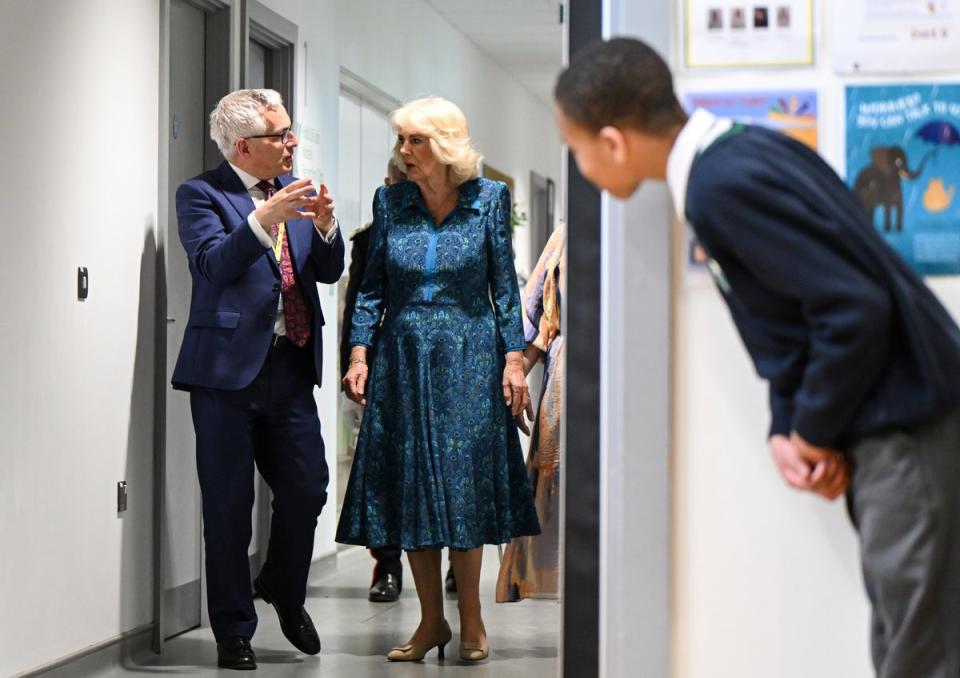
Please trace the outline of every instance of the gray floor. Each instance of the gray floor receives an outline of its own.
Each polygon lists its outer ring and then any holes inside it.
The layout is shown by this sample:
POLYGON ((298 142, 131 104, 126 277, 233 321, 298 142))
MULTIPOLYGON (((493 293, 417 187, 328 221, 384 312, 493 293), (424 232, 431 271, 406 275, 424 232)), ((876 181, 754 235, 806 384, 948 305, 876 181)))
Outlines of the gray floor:
POLYGON ((419 611, 413 583, 408 572, 400 602, 393 604, 373 604, 366 600, 372 561, 362 548, 339 554, 336 571, 312 575, 306 605, 317 627, 323 644, 323 653, 313 658, 297 653, 282 636, 274 611, 258 599, 259 628, 252 642, 258 658, 259 671, 245 674, 217 669, 215 644, 209 629, 193 631, 169 641, 163 655, 110 672, 110 677, 134 673, 175 675, 284 676, 370 677, 402 678, 439 675, 502 678, 554 678, 557 674, 560 607, 556 601, 529 600, 511 604, 494 604, 494 588, 497 572, 497 549, 489 546, 485 552, 481 591, 491 651, 489 660, 478 665, 460 661, 458 651, 458 621, 455 597, 447 599, 447 617, 455 633, 444 661, 439 661, 435 649, 421 663, 389 663, 384 656, 391 646, 405 642, 418 623, 419 611))

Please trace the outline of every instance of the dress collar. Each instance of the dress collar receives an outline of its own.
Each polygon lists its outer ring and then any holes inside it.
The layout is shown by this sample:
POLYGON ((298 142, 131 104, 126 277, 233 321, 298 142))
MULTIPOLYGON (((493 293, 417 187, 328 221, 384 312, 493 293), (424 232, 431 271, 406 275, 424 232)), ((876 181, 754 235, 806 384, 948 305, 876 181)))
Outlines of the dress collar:
POLYGON ((729 118, 719 118, 705 109, 697 109, 690 117, 678 136, 668 157, 667 168, 667 181, 673 200, 676 213, 682 221, 686 222, 685 210, 687 186, 692 166, 697 155, 721 135, 730 129, 733 123, 729 118))
MULTIPOLYGON (((480 179, 470 179, 459 186, 459 194, 457 208, 469 209, 480 212, 482 205, 480 198, 480 179)), ((408 181, 403 184, 402 205, 404 209, 416 207, 426 212, 426 206, 419 188, 414 182, 408 181)))

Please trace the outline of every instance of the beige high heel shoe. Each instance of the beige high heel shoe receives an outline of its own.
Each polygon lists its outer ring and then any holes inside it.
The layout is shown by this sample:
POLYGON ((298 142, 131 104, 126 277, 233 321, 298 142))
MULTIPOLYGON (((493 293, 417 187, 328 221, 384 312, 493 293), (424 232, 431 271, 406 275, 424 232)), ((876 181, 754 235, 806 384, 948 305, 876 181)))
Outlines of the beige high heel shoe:
POLYGON ((480 643, 465 642, 461 640, 460 647, 460 656, 463 661, 481 661, 488 658, 489 653, 488 640, 485 636, 480 643))
POLYGON ((404 661, 420 661, 432 648, 437 647, 439 659, 444 659, 444 649, 446 645, 452 638, 452 632, 448 623, 444 619, 443 626, 438 635, 426 642, 417 644, 411 641, 404 645, 395 647, 390 650, 387 656, 388 660, 397 662, 404 661))

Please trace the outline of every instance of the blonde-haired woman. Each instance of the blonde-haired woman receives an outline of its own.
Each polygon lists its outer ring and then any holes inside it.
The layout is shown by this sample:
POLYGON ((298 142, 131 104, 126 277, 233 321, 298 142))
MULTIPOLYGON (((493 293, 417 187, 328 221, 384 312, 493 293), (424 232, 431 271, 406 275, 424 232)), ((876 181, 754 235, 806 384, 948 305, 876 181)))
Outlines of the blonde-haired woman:
POLYGON ((479 584, 483 544, 507 543, 513 537, 540 533, 514 417, 530 403, 521 359, 525 345, 509 227, 511 201, 506 185, 478 177, 479 154, 471 147, 466 118, 456 105, 437 96, 413 101, 394 112, 390 120, 398 135, 394 153, 401 162, 409 181, 379 188, 374 200, 374 218, 366 271, 354 310, 350 367, 343 381, 348 396, 366 407, 338 530, 337 541, 375 547, 397 543, 407 552, 421 607, 421 622, 408 642, 387 654, 393 661, 416 661, 436 646, 440 654, 453 635, 444 617, 439 549, 449 546, 459 594, 460 656, 467 661, 487 658, 489 646, 481 615, 479 584), (371 367, 365 358, 376 331, 377 350, 371 367))

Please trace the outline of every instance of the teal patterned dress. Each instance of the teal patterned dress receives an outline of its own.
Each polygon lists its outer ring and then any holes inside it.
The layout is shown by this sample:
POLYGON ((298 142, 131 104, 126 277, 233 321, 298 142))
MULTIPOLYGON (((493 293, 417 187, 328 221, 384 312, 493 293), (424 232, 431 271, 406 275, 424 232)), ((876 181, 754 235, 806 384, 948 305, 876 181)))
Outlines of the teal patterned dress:
POLYGON ((436 227, 416 184, 409 182, 379 188, 374 201, 374 217, 366 270, 355 307, 350 344, 372 346, 376 334, 376 350, 366 389, 367 402, 337 533, 337 542, 373 546, 398 545, 406 550, 438 548, 470 549, 486 544, 505 543, 516 536, 539 534, 540 530, 516 425, 503 399, 502 378, 506 352, 525 349, 520 302, 509 227, 511 205, 509 190, 500 182, 476 178, 461 185, 458 204, 440 225, 436 227))

